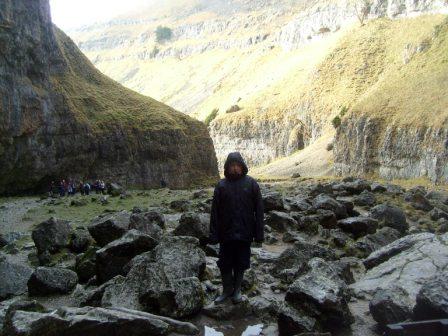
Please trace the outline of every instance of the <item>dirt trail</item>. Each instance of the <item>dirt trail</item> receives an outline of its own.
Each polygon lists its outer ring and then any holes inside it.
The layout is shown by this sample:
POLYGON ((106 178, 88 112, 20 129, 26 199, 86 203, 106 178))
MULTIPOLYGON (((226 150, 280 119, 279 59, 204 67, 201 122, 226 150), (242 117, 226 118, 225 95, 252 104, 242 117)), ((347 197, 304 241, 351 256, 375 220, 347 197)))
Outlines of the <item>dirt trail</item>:
POLYGON ((24 215, 31 209, 39 206, 40 204, 38 198, 22 198, 24 197, 8 200, 0 204, 0 233, 19 232, 24 232, 29 230, 31 223, 22 220, 24 215))

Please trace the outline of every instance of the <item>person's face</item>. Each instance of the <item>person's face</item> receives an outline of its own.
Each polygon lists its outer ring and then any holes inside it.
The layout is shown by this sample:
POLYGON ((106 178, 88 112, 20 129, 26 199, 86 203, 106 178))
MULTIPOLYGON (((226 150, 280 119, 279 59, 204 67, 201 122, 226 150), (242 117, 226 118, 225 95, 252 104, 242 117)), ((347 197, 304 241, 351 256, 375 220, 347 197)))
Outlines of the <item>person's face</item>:
POLYGON ((234 162, 230 164, 229 168, 229 172, 232 174, 238 174, 238 175, 242 174, 242 167, 239 163, 235 162, 234 162))

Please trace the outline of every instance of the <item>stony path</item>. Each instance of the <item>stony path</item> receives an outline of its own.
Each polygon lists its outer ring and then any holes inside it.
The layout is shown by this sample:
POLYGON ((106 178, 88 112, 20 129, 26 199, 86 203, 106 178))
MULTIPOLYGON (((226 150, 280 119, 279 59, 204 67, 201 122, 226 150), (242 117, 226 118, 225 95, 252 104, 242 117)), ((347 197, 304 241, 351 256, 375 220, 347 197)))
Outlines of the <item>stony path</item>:
POLYGON ((31 209, 39 206, 39 200, 36 198, 23 198, 12 199, 6 201, 0 205, 0 233, 19 232, 23 232, 28 230, 30 223, 27 223, 22 220, 23 216, 31 209))

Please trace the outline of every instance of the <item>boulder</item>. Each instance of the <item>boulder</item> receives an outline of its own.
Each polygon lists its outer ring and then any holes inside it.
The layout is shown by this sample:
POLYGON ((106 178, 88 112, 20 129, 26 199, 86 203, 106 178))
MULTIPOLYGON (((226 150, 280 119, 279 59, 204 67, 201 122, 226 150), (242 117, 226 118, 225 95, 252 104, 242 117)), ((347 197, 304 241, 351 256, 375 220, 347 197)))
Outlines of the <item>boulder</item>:
POLYGON ((405 294, 410 302, 410 307, 414 306, 416 302, 416 298, 423 285, 448 268, 448 233, 440 236, 428 233, 421 233, 401 238, 371 254, 364 262, 368 269, 364 276, 351 286, 354 293, 358 298, 372 299, 379 290, 399 291, 405 294))
POLYGON ((166 316, 179 317, 191 316, 197 313, 202 309, 204 302, 204 293, 201 283, 197 277, 187 277, 172 281, 168 287, 159 291, 154 291, 153 289, 147 290, 140 296, 140 301, 146 311, 149 311, 166 316))
POLYGON ((88 281, 96 275, 96 251, 99 249, 95 247, 90 247, 84 254, 80 254, 76 257, 75 270, 78 276, 80 283, 84 283, 88 281))
POLYGON ((382 193, 386 191, 388 189, 382 184, 377 182, 373 182, 371 185, 371 191, 377 193, 382 193))
POLYGON ((405 201, 410 202, 411 206, 418 210, 421 210, 427 212, 433 209, 433 205, 426 199, 425 194, 425 190, 417 189, 413 189, 405 193, 404 197, 405 201))
POLYGON ((55 294, 66 294, 71 292, 75 287, 78 282, 78 277, 75 272, 67 269, 55 267, 37 267, 32 274, 28 281, 28 292, 30 296, 45 296, 55 294))
POLYGON ((304 231, 311 234, 316 234, 318 230, 318 226, 321 225, 323 228, 330 229, 336 228, 337 223, 337 219, 335 214, 333 211, 329 210, 322 209, 318 209, 314 215, 309 215, 300 217, 299 228, 304 231))
POLYGON ((70 250, 76 253, 81 253, 86 251, 89 247, 92 244, 93 240, 90 234, 86 228, 82 227, 77 227, 74 231, 71 236, 70 243, 70 247, 69 245, 70 250))
POLYGON ((337 270, 328 262, 320 258, 314 258, 307 263, 310 271, 296 279, 289 287, 285 297, 286 302, 295 308, 305 312, 309 316, 315 318, 326 330, 335 330, 341 327, 348 326, 353 322, 353 318, 349 309, 348 304, 350 296, 347 286, 344 281, 339 275, 337 270))
POLYGON ((283 271, 289 269, 293 269, 295 273, 300 271, 305 269, 308 261, 315 257, 319 257, 326 260, 335 260, 336 258, 333 250, 305 240, 306 239, 300 239, 295 241, 293 247, 288 248, 281 253, 279 257, 274 260, 274 264, 273 273, 279 275, 283 271))
POLYGON ((190 201, 188 200, 184 200, 180 199, 182 200, 174 200, 170 202, 170 208, 172 208, 174 210, 181 212, 185 212, 189 210, 190 205, 190 201))
POLYGON ((406 220, 405 213, 399 208, 395 206, 387 204, 381 204, 376 206, 371 209, 369 217, 371 217, 378 220, 380 227, 388 226, 397 230, 403 234, 408 230, 409 226, 406 220))
POLYGON ((311 208, 311 204, 305 199, 300 197, 295 197, 293 198, 289 198, 287 199, 288 205, 291 211, 305 211, 310 209, 311 208))
POLYGON ((163 214, 157 211, 148 211, 150 212, 133 213, 130 218, 129 225, 129 229, 135 229, 140 231, 152 237, 157 240, 162 239, 163 231, 166 228, 165 221, 163 214))
POLYGON ((32 234, 32 238, 39 254, 46 252, 54 253, 59 251, 62 248, 68 247, 70 243, 70 239, 72 234, 72 229, 68 221, 60 220, 53 217, 39 224, 33 229, 32 234))
POLYGON ((273 210, 268 213, 265 220, 265 224, 269 226, 275 230, 279 232, 284 232, 293 229, 297 229, 298 225, 298 222, 292 217, 287 213, 273 210))
POLYGON ((370 192, 371 188, 368 182, 362 179, 354 179, 351 181, 344 181, 333 186, 333 190, 341 192, 342 191, 346 192, 349 195, 359 194, 366 190, 370 192))
POLYGON ((416 297, 416 304, 414 308, 414 319, 419 320, 448 319, 448 271, 446 268, 445 270, 431 279, 425 282, 416 297))
POLYGON ((360 252, 362 257, 365 258, 375 251, 382 247, 387 245, 400 238, 401 234, 396 230, 392 228, 388 227, 384 227, 377 230, 374 234, 369 234, 359 239, 355 244, 355 248, 360 252))
MULTIPOLYGON (((151 251, 135 257, 129 264, 129 271, 122 283, 111 285, 106 288, 102 300, 102 306, 124 307, 138 310, 167 311, 173 306, 173 299, 181 308, 171 311, 172 316, 182 316, 192 311, 189 307, 193 306, 198 309, 198 304, 202 304, 197 297, 189 297, 190 302, 175 301, 184 299, 184 291, 179 285, 181 279, 195 277, 201 280, 206 266, 205 254, 199 246, 198 238, 183 236, 167 236, 151 251), (171 300, 166 300, 168 294, 171 300)), ((194 280, 188 280, 190 285, 194 287, 194 280)))
POLYGON ((180 236, 190 236, 199 239, 201 245, 206 244, 208 240, 210 220, 210 215, 205 213, 196 213, 190 212, 182 215, 179 221, 179 225, 177 226, 173 232, 173 235, 180 236))
POLYGON ((45 309, 42 305, 35 301, 31 301, 25 300, 21 297, 15 297, 15 298, 8 300, 0 302, 0 335, 7 335, 2 333, 4 328, 5 322, 13 312, 17 310, 41 312, 45 310, 45 309))
POLYGON ((243 296, 243 301, 237 304, 216 304, 212 303, 207 306, 203 307, 203 314, 207 316, 215 319, 219 321, 226 320, 236 320, 241 319, 242 316, 247 316, 251 314, 251 308, 249 300, 243 296))
POLYGON ((375 233, 378 226, 378 221, 374 219, 367 217, 360 216, 358 217, 353 217, 342 219, 337 222, 338 227, 344 231, 352 234, 356 239, 366 235, 375 233))
POLYGON ((278 325, 279 335, 284 336, 292 336, 297 335, 301 333, 311 332, 317 328, 315 319, 306 315, 302 312, 296 309, 290 305, 285 303, 280 306, 277 321, 278 325))
POLYGON ((30 277, 33 272, 32 268, 24 264, 11 260, 7 256, 0 254, 0 301, 15 296, 23 294, 27 291, 27 283, 30 277))
POLYGON ((154 238, 139 231, 132 229, 120 238, 111 242, 96 252, 96 273, 98 282, 103 283, 111 279, 117 275, 125 275, 124 266, 132 260, 136 256, 152 249, 159 243, 154 238))
POLYGON ((345 247, 349 241, 352 241, 351 237, 349 236, 341 230, 339 229, 334 229, 330 230, 330 237, 331 241, 334 245, 335 246, 341 248, 345 247))
POLYGON ((273 191, 262 195, 263 203, 265 212, 274 211, 280 211, 285 210, 284 203, 282 195, 278 192, 273 192, 273 191))
POLYGON ((369 309, 371 314, 375 321, 383 327, 389 324, 400 323, 412 317, 412 303, 407 294, 403 289, 394 287, 390 287, 392 288, 378 290, 369 304, 369 309))
POLYGON ((136 336, 153 336, 173 334, 184 335, 196 335, 200 332, 192 323, 177 321, 169 318, 132 310, 120 308, 113 308, 109 309, 89 307, 77 308, 73 308, 63 307, 56 310, 42 313, 17 310, 7 316, 5 324, 5 334, 11 336, 33 335, 46 336, 63 335, 108 336, 112 335, 121 336, 131 335, 136 336))
POLYGON ((123 211, 118 213, 95 218, 89 226, 88 229, 91 235, 95 240, 99 246, 104 246, 112 241, 117 239, 124 235, 127 230, 128 230, 130 221, 130 213, 123 211))
POLYGON ((344 205, 337 201, 333 198, 325 194, 319 194, 313 201, 313 207, 316 209, 321 209, 330 210, 334 212, 338 220, 339 219, 345 218, 348 216, 347 211, 347 210, 344 205))
POLYGON ((386 193, 388 194, 395 195, 399 195, 404 193, 404 189, 401 186, 392 184, 387 184, 386 187, 386 193))
POLYGON ((429 214, 431 219, 435 221, 437 221, 443 218, 448 220, 448 213, 438 208, 433 208, 430 212, 429 214))
POLYGON ((370 254, 368 258, 365 259, 363 263, 367 269, 370 269, 381 264, 382 263, 401 253, 414 248, 415 244, 419 245, 423 242, 431 240, 435 236, 430 233, 421 233, 419 234, 409 235, 397 240, 370 254))
POLYGON ((369 191, 365 190, 364 191, 354 197, 354 204, 358 205, 359 206, 371 206, 375 204, 376 203, 376 199, 375 194, 369 191))

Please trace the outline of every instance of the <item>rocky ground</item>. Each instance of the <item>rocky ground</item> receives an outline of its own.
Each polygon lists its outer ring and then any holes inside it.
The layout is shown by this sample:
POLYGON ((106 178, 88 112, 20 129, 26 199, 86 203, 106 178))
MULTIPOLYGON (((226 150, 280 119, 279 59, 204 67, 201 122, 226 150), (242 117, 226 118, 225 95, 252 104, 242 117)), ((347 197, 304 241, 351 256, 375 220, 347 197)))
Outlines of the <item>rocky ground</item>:
POLYGON ((0 200, 0 335, 204 335, 278 335, 298 335, 312 332, 316 335, 378 335, 387 324, 396 322, 448 317, 447 291, 448 273, 448 192, 419 187, 405 189, 399 186, 352 178, 341 180, 294 179, 281 182, 261 183, 265 209, 265 242, 260 246, 252 245, 251 269, 245 274, 243 303, 235 305, 230 302, 217 306, 212 303, 220 288, 219 270, 216 265, 218 246, 207 245, 207 238, 212 189, 131 191, 118 190, 111 195, 65 198, 17 198, 0 200))

